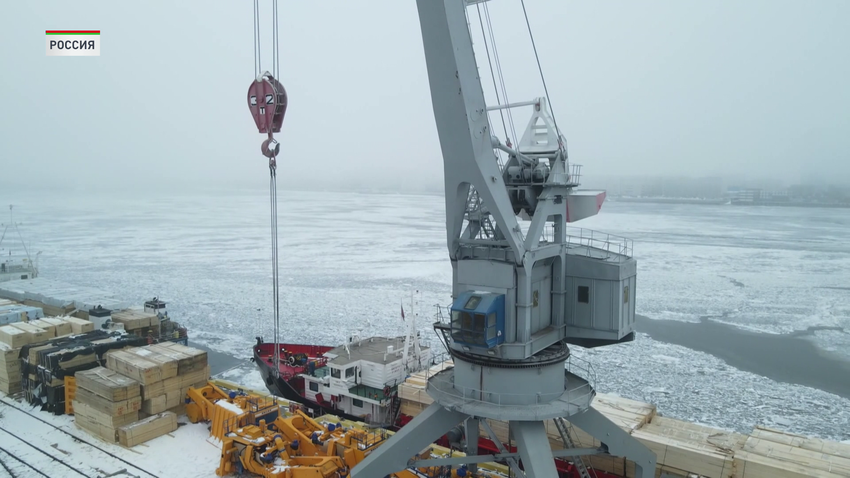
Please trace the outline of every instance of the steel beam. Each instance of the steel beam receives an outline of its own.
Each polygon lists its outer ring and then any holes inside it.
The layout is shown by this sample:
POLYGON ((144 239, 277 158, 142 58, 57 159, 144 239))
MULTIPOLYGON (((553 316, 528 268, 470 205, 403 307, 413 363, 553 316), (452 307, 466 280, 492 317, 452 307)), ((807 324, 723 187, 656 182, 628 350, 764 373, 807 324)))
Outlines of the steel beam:
POLYGON ((512 431, 515 438, 525 472, 526 478, 549 478, 556 477, 557 473, 544 423, 540 421, 532 422, 511 422, 512 431))
POLYGON ((654 478, 656 469, 656 456, 651 450, 595 409, 589 408, 583 412, 571 416, 566 419, 605 445, 610 455, 625 457, 634 462, 636 467, 635 478, 654 478))
POLYGON ((421 412, 383 444, 352 469, 351 478, 368 478, 383 477, 402 470, 408 467, 409 458, 417 455, 439 438, 450 429, 463 421, 468 416, 462 413, 448 410, 435 402, 421 412))

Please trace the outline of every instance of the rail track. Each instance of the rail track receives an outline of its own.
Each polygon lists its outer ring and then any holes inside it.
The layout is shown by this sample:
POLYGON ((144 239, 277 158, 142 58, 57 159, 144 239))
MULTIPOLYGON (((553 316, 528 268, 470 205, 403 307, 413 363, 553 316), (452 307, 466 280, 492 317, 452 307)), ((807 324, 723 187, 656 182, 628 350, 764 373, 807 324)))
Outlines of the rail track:
POLYGON ((36 468, 31 464, 23 460, 2 447, 0 447, 0 465, 11 478, 19 478, 20 475, 11 469, 3 458, 4 455, 18 462, 39 475, 48 478, 51 476, 36 468))
MULTIPOLYGON (((128 467, 122 474, 133 476, 137 474, 126 473, 131 470, 152 478, 160 478, 159 476, 142 468, 99 446, 45 420, 17 405, 13 402, 5 398, 0 398, 0 403, 13 410, 21 413, 69 437, 75 441, 124 464, 128 467)), ((82 476, 88 478, 99 478, 107 474, 102 472, 89 474, 54 456, 0 425, 0 433, 11 436, 27 446, 50 458, 58 466, 62 466, 66 471, 62 476, 82 476)), ((25 465, 40 476, 55 476, 37 469, 33 465, 22 460, 5 449, 0 448, 0 467, 4 469, 14 477, 19 475, 7 468, 9 462, 1 457, 4 454, 25 465)), ((2 441, 4 445, 9 446, 6 441, 2 441)))

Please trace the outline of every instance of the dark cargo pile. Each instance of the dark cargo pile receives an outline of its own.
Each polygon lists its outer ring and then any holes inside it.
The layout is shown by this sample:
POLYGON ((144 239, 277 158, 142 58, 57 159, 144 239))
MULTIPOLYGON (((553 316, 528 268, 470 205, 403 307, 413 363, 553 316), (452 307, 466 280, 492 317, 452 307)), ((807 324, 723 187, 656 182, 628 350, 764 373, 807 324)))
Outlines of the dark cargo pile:
POLYGON ((108 332, 101 329, 73 336, 60 337, 37 343, 25 345, 21 349, 19 357, 21 361, 21 385, 29 404, 40 406, 42 410, 58 414, 65 414, 65 378, 74 376, 76 372, 94 368, 106 363, 104 355, 109 350, 144 345, 148 342, 143 338, 118 332, 108 332))

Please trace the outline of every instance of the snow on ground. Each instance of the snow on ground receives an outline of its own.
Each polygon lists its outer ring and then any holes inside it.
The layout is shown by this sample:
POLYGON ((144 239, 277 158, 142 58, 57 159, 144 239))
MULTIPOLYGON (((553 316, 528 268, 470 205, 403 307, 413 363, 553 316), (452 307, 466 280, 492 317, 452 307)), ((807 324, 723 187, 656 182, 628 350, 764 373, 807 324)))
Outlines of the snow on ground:
MULTIPOLYGON (((31 250, 40 250, 42 276, 105 289, 136 304, 155 295, 165 298, 172 316, 188 324, 192 341, 247 359, 256 336, 273 337, 267 193, 261 189, 257 193, 139 198, 110 197, 108 203, 95 196, 32 197, 34 202, 15 206, 31 250)), ((818 330, 809 338, 826 351, 850 357, 850 242, 846 241, 850 220, 847 210, 608 203, 597 216, 574 225, 633 238, 639 278, 636 296, 638 313, 651 318, 696 321, 707 318, 767 333, 787 333, 815 326, 843 327, 843 331, 818 330)), ((447 259, 443 197, 431 196, 280 191, 281 341, 337 345, 357 329, 364 335, 404 333, 399 307, 414 287, 423 291, 421 328, 434 347, 440 347, 429 324, 436 304, 448 304, 452 273, 447 259)), ((847 437, 847 401, 818 390, 776 382, 726 366, 714 357, 640 336, 630 344, 582 352, 596 364, 599 390, 656 403, 664 415, 745 431, 757 423, 824 437, 847 437)), ((248 367, 238 367, 222 378, 242 378, 261 389, 260 377, 248 367)))
MULTIPOLYGON (((190 424, 185 416, 178 417, 179 429, 169 435, 164 435, 131 448, 105 442, 77 428, 69 415, 54 415, 40 411, 0 393, 0 427, 8 431, 0 430, 0 447, 30 464, 41 472, 51 477, 102 476, 125 469, 133 476, 148 477, 162 477, 201 478, 214 477, 220 458, 220 449, 207 442, 209 431, 207 424, 190 424), (79 440, 87 442, 94 446, 87 445, 79 440), (7 432, 15 434, 17 439, 7 432)), ((0 452, 0 460, 10 465, 15 465, 14 471, 22 473, 17 476, 36 476, 34 472, 0 452)))
POLYGON ((214 378, 225 380, 237 383, 248 389, 260 391, 267 391, 266 386, 256 366, 250 363, 227 371, 216 376, 214 378))

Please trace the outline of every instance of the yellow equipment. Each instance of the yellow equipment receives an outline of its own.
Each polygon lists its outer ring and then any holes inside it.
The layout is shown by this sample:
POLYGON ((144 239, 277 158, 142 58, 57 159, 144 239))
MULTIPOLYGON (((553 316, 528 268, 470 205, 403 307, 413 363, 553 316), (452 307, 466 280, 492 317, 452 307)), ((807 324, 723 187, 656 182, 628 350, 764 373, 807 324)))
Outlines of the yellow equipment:
POLYGON ((208 421, 212 419, 214 403, 218 400, 230 398, 227 393, 215 384, 209 382, 206 386, 199 388, 190 387, 187 393, 188 402, 186 408, 186 414, 191 423, 197 423, 201 421, 208 421))
MULTIPOLYGON (((295 415, 288 417, 279 417, 268 425, 262 419, 258 425, 249 425, 229 430, 223 439, 220 467, 215 471, 219 477, 232 473, 248 472, 268 478, 343 478, 348 476, 351 469, 385 441, 388 437, 385 431, 366 431, 353 428, 348 430, 330 424, 326 428, 298 410, 295 415)), ((403 471, 393 474, 393 478, 413 478, 418 476, 459 477, 458 473, 444 469, 419 469, 422 474, 417 475, 410 471, 403 471)), ((427 458, 427 452, 420 458, 427 458)))
MULTIPOLYGON (((221 459, 216 474, 220 476, 247 472, 267 478, 347 478, 351 469, 385 441, 389 436, 385 429, 370 430, 353 427, 347 429, 338 424, 322 425, 299 409, 293 407, 291 416, 284 416, 275 399, 229 391, 210 382, 207 386, 189 389, 186 414, 191 422, 211 421, 211 435, 221 440, 221 459)), ((468 471, 453 470, 448 467, 417 468, 417 472, 403 471, 392 474, 391 478, 473 478, 468 471)), ((423 460, 431 457, 430 448, 415 458, 423 460)))

